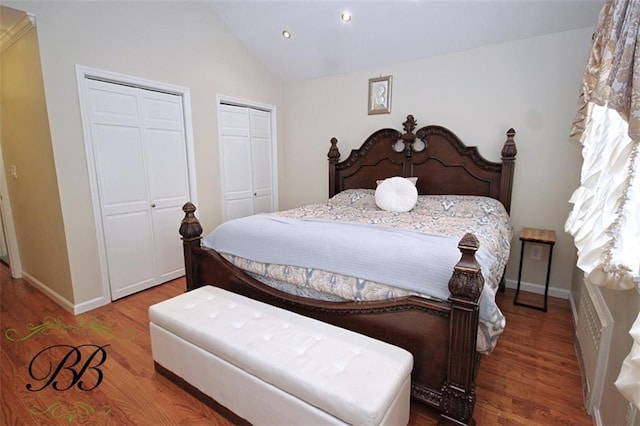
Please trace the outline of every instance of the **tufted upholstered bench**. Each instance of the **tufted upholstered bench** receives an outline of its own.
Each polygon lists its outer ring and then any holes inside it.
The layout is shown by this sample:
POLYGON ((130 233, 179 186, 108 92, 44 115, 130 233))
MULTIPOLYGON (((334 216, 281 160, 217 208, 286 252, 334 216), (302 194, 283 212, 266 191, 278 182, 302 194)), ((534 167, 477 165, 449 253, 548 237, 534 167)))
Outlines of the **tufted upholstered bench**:
POLYGON ((254 424, 293 425, 309 424, 406 425, 409 419, 410 378, 413 362, 411 354, 405 350, 377 340, 275 307, 211 286, 205 286, 151 306, 149 312, 152 352, 155 363, 179 378, 242 418, 254 424))

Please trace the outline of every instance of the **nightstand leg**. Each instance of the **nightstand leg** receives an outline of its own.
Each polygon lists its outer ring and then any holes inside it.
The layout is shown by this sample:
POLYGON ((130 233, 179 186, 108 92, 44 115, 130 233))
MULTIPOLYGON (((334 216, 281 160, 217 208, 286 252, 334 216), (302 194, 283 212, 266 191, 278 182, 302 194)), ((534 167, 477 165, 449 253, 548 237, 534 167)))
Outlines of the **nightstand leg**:
POLYGON ((544 302, 544 312, 547 312, 547 301, 549 285, 550 273, 551 269, 552 255, 554 245, 550 243, 549 248, 549 252, 548 265, 547 270, 545 287, 544 302))
POLYGON ((525 241, 521 241, 521 251, 519 264, 519 268, 517 286, 516 292, 514 297, 514 301, 513 303, 517 305, 518 303, 518 297, 520 289, 521 283, 522 268, 523 264, 524 250, 525 241))

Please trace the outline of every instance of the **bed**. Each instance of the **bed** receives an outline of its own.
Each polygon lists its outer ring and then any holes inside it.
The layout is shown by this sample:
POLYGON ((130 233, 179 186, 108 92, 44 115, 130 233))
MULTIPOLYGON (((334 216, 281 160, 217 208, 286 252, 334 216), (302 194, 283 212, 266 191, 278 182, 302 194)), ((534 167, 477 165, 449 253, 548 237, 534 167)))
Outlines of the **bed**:
MULTIPOLYGON (((403 124, 403 132, 386 128, 373 133, 342 162, 336 139, 332 138, 328 155, 329 171, 329 197, 327 201, 282 212, 226 222, 204 239, 194 204, 188 203, 183 207, 185 215, 180 227, 184 250, 187 291, 205 285, 213 285, 403 347, 413 354, 412 397, 436 409, 440 414, 440 422, 446 424, 473 424, 476 378, 481 358, 492 350, 505 320, 494 306, 487 307, 503 278, 511 237, 508 219, 516 154, 513 128, 507 131, 500 162, 487 161, 475 147, 465 145, 453 132, 441 126, 429 125, 416 130, 417 120, 411 114, 403 124), (333 254, 338 259, 349 257, 349 249, 363 259, 369 244, 372 252, 395 253, 386 276, 353 277, 368 270, 366 263, 352 275, 350 270, 326 271, 332 267, 325 264, 311 267, 297 261, 289 266, 279 258, 251 259, 252 255, 233 251, 260 246, 255 229, 267 227, 263 222, 253 220, 267 220, 292 229, 294 235, 325 231, 324 244, 307 246, 306 251, 329 250, 317 257, 326 262, 333 254), (406 213, 380 212, 375 200, 377 186, 388 178, 413 177, 418 198, 412 210, 406 213), (447 254, 446 260, 435 261, 448 265, 453 247, 457 256, 446 273, 440 292, 435 296, 410 286, 417 272, 430 284, 443 274, 426 260, 447 254), (431 212, 431 219, 446 219, 448 235, 433 236, 429 222, 439 222, 416 216, 424 211, 431 212), (428 255, 409 240, 427 238, 435 250, 428 255), (450 225, 459 216, 480 224, 480 229, 462 224, 450 225), (303 276, 302 285, 288 283, 284 276, 303 276), (379 231, 374 244, 358 243, 358 238, 370 238, 379 231), (405 258, 417 258, 419 264, 405 267, 405 258), (352 277, 352 292, 340 284, 352 277), (497 236, 487 236, 490 228, 501 228, 497 236), (240 235, 245 227, 250 237, 240 235), (342 226, 349 226, 349 232, 342 232, 342 226), (340 243, 340 235, 350 235, 340 243), (396 244, 385 248, 385 241, 396 244), (334 293, 326 288, 339 288, 334 293), (343 244, 342 253, 336 247, 343 244)), ((282 250, 270 250, 282 256, 296 256, 295 250, 287 253, 285 242, 282 250)), ((276 226, 271 237, 286 233, 276 226)), ((273 240, 265 240, 264 246, 272 248, 273 240)))

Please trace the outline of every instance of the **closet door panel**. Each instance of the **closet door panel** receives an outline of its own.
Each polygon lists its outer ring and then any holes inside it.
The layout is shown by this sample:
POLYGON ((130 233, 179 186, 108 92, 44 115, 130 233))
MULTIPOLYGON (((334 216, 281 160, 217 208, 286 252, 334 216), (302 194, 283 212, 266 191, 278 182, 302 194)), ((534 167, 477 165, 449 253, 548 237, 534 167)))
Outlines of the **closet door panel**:
POLYGON ((222 160, 221 165, 223 177, 225 210, 225 218, 228 220, 258 213, 267 213, 273 211, 273 159, 271 135, 271 116, 269 112, 239 106, 224 105, 220 107, 220 131, 222 142, 221 148, 222 160))
POLYGON ((144 154, 142 148, 140 129, 132 127, 99 124, 95 124, 93 128, 93 134, 95 157, 95 164, 100 192, 99 196, 103 215, 108 216, 147 210, 149 205, 148 201, 144 163, 144 154))
POLYGON ((150 214, 147 181, 145 170, 145 154, 142 140, 143 136, 139 118, 140 112, 136 89, 98 81, 89 81, 89 88, 94 162, 98 183, 101 214, 112 299, 116 299, 148 287, 156 283, 156 262, 155 247, 150 214))
POLYGON ((181 207, 189 198, 189 182, 182 100, 179 96, 93 80, 87 80, 92 144, 100 204, 109 283, 113 300, 164 282, 182 275, 184 270, 181 242, 175 226, 181 219, 181 207))
POLYGON ((254 213, 253 204, 252 166, 250 161, 251 155, 251 142, 249 130, 249 118, 245 108, 224 106, 221 113, 221 126, 222 160, 221 165, 223 177, 224 191, 225 216, 227 220, 247 216, 254 213))
POLYGON ((153 243, 150 215, 148 211, 134 212, 108 216, 104 218, 105 232, 105 243, 109 265, 109 278, 112 295, 112 299, 117 299, 157 284, 156 273, 156 257, 153 243))
POLYGON ((180 207, 170 207, 159 209, 153 211, 154 238, 156 243, 156 250, 158 270, 158 274, 160 278, 160 282, 165 282, 179 277, 184 275, 184 263, 182 242, 180 236, 177 232, 176 223, 180 223, 185 214, 180 207))
POLYGON ((181 241, 176 234, 175 224, 181 221, 182 206, 189 200, 189 181, 185 141, 182 105, 182 100, 179 96, 157 92, 141 91, 141 99, 144 134, 146 167, 149 185, 149 191, 158 269, 159 280, 163 282, 181 276, 184 270, 181 241))

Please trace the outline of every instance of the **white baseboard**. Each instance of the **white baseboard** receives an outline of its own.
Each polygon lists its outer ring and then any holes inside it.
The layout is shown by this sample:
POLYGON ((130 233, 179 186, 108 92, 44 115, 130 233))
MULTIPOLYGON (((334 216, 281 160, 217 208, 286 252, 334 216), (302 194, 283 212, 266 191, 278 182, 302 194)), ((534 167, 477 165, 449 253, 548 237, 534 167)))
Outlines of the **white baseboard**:
POLYGON ((96 298, 80 304, 74 304, 32 276, 23 270, 23 279, 24 279, 43 293, 68 312, 74 315, 78 315, 80 314, 110 303, 111 302, 104 297, 96 298))
POLYGON ((68 300, 32 276, 27 272, 23 270, 23 279, 24 279, 43 293, 67 311, 75 315, 74 311, 74 307, 73 303, 68 300))
MULTIPOLYGON (((545 286, 543 285, 524 282, 521 281, 520 290, 532 293, 540 294, 544 294, 545 286)), ((548 294, 549 296, 564 299, 570 299, 570 291, 568 290, 549 287, 548 294)), ((517 288, 517 280, 506 279, 506 286, 513 289, 517 288)))
POLYGON ((74 314, 76 315, 87 312, 89 311, 108 304, 112 302, 103 296, 90 300, 79 304, 74 305, 74 314))

